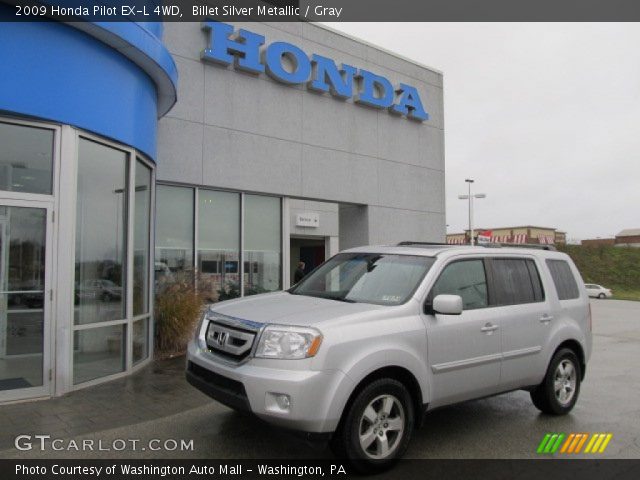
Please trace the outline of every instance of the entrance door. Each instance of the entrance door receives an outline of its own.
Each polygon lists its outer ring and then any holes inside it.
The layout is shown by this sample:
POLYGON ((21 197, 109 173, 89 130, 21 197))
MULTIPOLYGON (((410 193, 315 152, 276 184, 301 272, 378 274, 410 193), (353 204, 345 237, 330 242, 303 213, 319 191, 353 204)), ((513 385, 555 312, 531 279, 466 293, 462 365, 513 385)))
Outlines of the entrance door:
POLYGON ((47 204, 38 202, 2 201, 0 205, 0 401, 50 395, 50 380, 49 376, 50 360, 50 251, 50 208, 47 204))
POLYGON ((304 272, 305 276, 325 261, 325 238, 297 238, 291 237, 290 242, 291 249, 290 252, 291 285, 295 284, 295 273, 300 262, 305 263, 304 272))

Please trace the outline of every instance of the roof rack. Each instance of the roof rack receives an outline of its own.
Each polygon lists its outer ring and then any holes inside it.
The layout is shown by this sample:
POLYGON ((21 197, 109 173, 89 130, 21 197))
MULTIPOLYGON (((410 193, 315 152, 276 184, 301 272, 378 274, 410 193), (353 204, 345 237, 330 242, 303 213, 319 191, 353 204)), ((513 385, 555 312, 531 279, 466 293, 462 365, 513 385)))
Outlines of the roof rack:
POLYGON ((524 248, 542 250, 553 251, 557 251, 557 249, 554 245, 536 244, 525 244, 503 243, 494 243, 492 244, 485 244, 484 246, 491 248, 509 247, 518 248, 524 248))
MULTIPOLYGON (((557 249, 554 245, 534 244, 497 243, 484 243, 482 244, 477 244, 474 246, 489 248, 500 248, 505 247, 522 248, 553 251, 557 251, 557 249)), ((433 242, 409 241, 402 241, 397 244, 397 246, 410 246, 414 245, 435 246, 458 247, 471 246, 467 244, 452 244, 433 242)))

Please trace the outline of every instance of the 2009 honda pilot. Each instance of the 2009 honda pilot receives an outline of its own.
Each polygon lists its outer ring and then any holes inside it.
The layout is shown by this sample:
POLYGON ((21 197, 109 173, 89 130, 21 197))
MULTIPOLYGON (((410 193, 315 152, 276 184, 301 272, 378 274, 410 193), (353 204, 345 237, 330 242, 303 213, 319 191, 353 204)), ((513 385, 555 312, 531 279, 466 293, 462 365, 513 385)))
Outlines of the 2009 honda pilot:
POLYGON ((591 323, 589 301, 579 273, 567 255, 554 251, 532 249, 403 244, 399 246, 367 247, 348 250, 333 257, 288 291, 253 296, 214 304, 206 312, 188 349, 187 381, 228 407, 252 412, 266 421, 313 435, 328 436, 337 454, 367 467, 386 467, 405 452, 413 432, 427 410, 453 403, 519 389, 529 389, 534 406, 547 414, 566 415, 575 405, 591 351, 591 323))

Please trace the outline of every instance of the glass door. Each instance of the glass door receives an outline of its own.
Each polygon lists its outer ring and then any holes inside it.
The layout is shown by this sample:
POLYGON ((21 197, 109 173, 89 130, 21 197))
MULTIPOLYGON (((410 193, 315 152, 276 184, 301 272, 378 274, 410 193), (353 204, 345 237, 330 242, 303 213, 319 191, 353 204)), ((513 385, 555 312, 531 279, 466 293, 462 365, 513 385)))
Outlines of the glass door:
POLYGON ((50 310, 49 269, 50 208, 46 203, 23 201, 0 201, 0 401, 50 395, 50 339, 49 314, 50 310))

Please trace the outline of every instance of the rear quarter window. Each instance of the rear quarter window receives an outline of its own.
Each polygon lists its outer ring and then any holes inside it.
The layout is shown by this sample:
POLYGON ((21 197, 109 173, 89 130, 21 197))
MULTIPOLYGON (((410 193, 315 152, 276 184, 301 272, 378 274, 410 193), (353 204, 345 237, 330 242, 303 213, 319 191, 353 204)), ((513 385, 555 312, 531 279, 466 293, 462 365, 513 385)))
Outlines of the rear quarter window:
POLYGON ((558 296, 559 300, 567 300, 579 298, 579 289, 572 271, 567 261, 563 260, 557 260, 547 259, 546 262, 552 277, 558 296))

